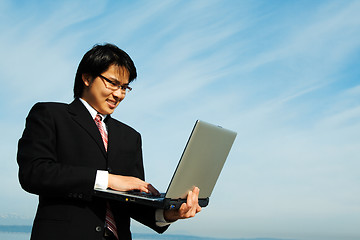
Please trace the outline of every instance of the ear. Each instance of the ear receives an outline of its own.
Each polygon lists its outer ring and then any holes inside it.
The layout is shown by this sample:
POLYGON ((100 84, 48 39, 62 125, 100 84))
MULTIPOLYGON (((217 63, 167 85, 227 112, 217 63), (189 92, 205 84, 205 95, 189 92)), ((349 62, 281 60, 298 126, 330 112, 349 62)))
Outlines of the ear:
POLYGON ((85 86, 89 87, 92 81, 91 82, 91 78, 92 78, 90 74, 85 73, 83 74, 82 75, 82 79, 84 83, 85 86))

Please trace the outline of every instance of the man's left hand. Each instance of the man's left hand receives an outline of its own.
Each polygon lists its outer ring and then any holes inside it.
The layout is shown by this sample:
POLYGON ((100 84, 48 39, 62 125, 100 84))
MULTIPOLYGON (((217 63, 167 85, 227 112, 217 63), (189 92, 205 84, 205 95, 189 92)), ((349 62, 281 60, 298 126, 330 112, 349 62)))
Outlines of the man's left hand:
POLYGON ((187 200, 187 202, 182 204, 178 210, 165 210, 164 212, 164 216, 165 220, 169 222, 173 222, 179 219, 183 219, 190 218, 194 217, 197 213, 201 211, 201 208, 198 203, 199 189, 198 187, 194 187, 194 189, 188 193, 187 200))

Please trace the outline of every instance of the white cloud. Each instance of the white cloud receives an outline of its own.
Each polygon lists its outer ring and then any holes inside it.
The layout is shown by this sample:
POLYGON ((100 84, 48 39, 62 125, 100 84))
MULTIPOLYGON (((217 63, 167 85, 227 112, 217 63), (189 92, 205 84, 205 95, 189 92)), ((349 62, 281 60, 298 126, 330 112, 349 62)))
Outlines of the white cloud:
MULTIPOLYGON (((131 125, 142 133, 147 177, 162 190, 166 187, 195 120, 200 118, 237 131, 238 135, 208 208, 197 219, 174 224, 169 231, 201 235, 209 234, 208 226, 217 223, 211 236, 246 237, 267 236, 304 239, 327 239, 327 233, 338 239, 352 235, 359 237, 355 222, 359 222, 358 161, 360 140, 358 136, 360 114, 358 98, 360 93, 356 75, 342 71, 353 62, 359 50, 359 2, 318 2, 315 10, 305 12, 312 4, 295 12, 283 13, 290 8, 271 8, 263 3, 234 2, 224 5, 220 2, 197 1, 185 4, 179 1, 155 4, 142 2, 116 4, 109 2, 98 6, 96 1, 86 4, 69 2, 37 11, 50 12, 42 16, 35 14, 23 18, 15 17, 13 26, 0 25, 5 29, 0 51, 4 57, 0 62, 0 76, 11 81, 3 81, 1 108, 10 114, 2 115, 0 121, 9 124, 13 110, 17 118, 4 131, 15 138, 23 127, 25 116, 33 102, 39 100, 55 100, 70 101, 74 74, 81 57, 92 44, 101 41, 113 41, 129 52, 138 68, 139 78, 133 85, 134 89, 113 116, 131 125)), ((14 163, 6 163, 8 171, 15 171, 14 163)), ((28 2, 29 8, 25 12, 31 13, 37 7, 28 2)), ((14 147, 10 149, 6 158, 14 158, 14 147)), ((18 191, 9 191, 9 196, 22 196, 18 191)), ((7 15, 13 14, 15 9, 9 8, 7 15)), ((10 144, 2 144, 5 153, 10 144)))

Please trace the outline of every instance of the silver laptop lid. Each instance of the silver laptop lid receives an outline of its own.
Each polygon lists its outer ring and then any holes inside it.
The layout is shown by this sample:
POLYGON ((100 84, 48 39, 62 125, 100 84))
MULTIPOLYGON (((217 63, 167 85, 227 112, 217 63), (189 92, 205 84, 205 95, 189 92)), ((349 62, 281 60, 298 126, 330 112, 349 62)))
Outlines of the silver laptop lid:
POLYGON ((165 198, 177 199, 186 197, 189 191, 193 189, 196 185, 200 190, 199 198, 208 198, 211 194, 221 171, 231 148, 237 134, 230 130, 208 123, 198 120, 195 125, 186 146, 170 184, 166 193, 165 198))

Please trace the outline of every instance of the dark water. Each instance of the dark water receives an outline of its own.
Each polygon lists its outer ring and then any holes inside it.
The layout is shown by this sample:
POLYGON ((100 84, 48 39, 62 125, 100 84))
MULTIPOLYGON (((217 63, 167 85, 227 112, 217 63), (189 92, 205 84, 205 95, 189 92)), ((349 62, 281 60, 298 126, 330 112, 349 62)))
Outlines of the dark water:
MULTIPOLYGON (((154 239, 161 240, 284 240, 286 239, 263 238, 254 238, 250 239, 240 238, 236 239, 214 238, 199 237, 193 236, 177 235, 165 234, 161 235, 157 234, 145 234, 133 233, 133 240, 150 240, 154 239)), ((6 226, 0 224, 0 240, 29 240, 30 236, 31 226, 8 225, 6 226)))

